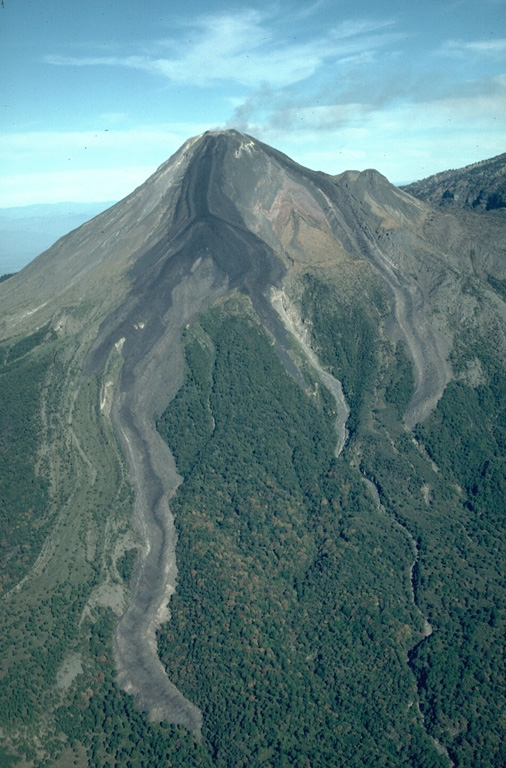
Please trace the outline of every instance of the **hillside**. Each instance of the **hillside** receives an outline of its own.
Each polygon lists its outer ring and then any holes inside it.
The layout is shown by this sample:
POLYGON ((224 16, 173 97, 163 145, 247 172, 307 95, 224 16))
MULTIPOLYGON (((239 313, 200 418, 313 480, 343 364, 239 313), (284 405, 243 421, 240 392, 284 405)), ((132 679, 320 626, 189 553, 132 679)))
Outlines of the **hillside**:
POLYGON ((463 208, 480 211, 492 211, 506 208, 506 152, 493 158, 469 165, 461 169, 441 172, 424 179, 402 187, 403 190, 431 204, 449 209, 463 208))
POLYGON ((506 620, 504 499, 506 495, 506 284, 503 217, 462 211, 455 216, 394 187, 375 170, 330 176, 303 168, 271 147, 235 131, 216 131, 191 139, 131 195, 63 238, 0 287, 0 501, 2 510, 0 723, 4 764, 27 766, 331 766, 498 767, 506 762, 503 733, 506 708, 503 649, 506 620))

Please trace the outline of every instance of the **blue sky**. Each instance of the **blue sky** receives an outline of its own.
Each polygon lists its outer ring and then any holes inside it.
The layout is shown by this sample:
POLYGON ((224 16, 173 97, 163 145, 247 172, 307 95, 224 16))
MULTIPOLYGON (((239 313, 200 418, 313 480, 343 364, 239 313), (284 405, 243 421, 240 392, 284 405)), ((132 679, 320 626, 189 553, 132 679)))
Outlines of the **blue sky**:
POLYGON ((5 0, 0 12, 0 44, 2 67, 0 113, 0 207, 56 202, 115 200, 126 195, 167 159, 188 137, 212 128, 235 127, 267 142, 307 166, 330 173, 375 167, 395 183, 408 182, 448 168, 456 168, 506 151, 506 9, 504 0, 387 0, 383 2, 325 0, 242 4, 221 0, 211 4, 190 0, 152 0, 146 4, 129 0, 88 0, 84 4, 63 0, 5 0))

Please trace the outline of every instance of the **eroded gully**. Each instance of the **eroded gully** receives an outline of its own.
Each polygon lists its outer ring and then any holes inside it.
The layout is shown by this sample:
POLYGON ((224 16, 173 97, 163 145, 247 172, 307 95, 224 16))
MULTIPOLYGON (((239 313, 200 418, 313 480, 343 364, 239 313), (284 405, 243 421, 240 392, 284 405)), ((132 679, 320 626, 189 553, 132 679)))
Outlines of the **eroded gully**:
POLYGON ((208 302, 208 297, 216 298, 225 290, 225 285, 216 282, 216 273, 209 260, 196 260, 193 272, 173 290, 171 306, 162 317, 163 329, 154 343, 143 345, 142 338, 150 333, 150 319, 146 310, 146 323, 143 317, 131 328, 130 353, 126 355, 121 379, 113 397, 111 416, 128 462, 135 487, 134 526, 142 543, 131 584, 130 602, 116 629, 114 640, 115 658, 119 685, 135 697, 138 708, 148 712, 151 720, 158 721, 164 720, 185 726, 200 736, 203 714, 172 683, 158 655, 157 630, 170 616, 168 605, 176 586, 177 572, 175 551, 177 536, 169 502, 181 481, 170 450, 156 431, 154 414, 162 412, 182 383, 183 362, 180 338, 185 324, 208 302), (139 341, 135 343, 134 334, 139 334, 139 341))
MULTIPOLYGON (((302 348, 307 360, 325 386, 334 398, 336 404, 337 416, 334 424, 337 436, 335 452, 336 458, 340 455, 346 442, 347 436, 346 422, 349 414, 349 409, 342 388, 341 382, 322 368, 316 354, 310 345, 308 331, 302 322, 298 313, 283 290, 271 288, 271 303, 277 312, 285 327, 302 348)), ((423 622, 422 642, 428 638, 433 633, 433 629, 428 619, 423 613, 417 601, 414 577, 419 558, 419 550, 418 543, 406 526, 392 518, 393 525, 402 532, 408 541, 413 557, 409 570, 409 585, 411 601, 423 622)), ((447 749, 429 734, 418 702, 415 703, 424 729, 439 754, 445 756, 451 768, 455 765, 449 755, 447 749)), ((379 492, 374 483, 363 475, 363 479, 374 502, 379 512, 388 517, 387 513, 381 502, 379 492)))
POLYGON ((309 343, 308 332, 295 308, 291 303, 284 290, 272 287, 271 292, 271 304, 277 312, 284 326, 295 339, 302 349, 309 364, 317 374, 321 382, 334 398, 337 412, 336 419, 334 424, 337 436, 335 454, 336 458, 341 454, 347 439, 346 423, 349 415, 349 408, 343 393, 341 382, 325 370, 320 364, 316 354, 309 343))
MULTIPOLYGON (((409 584, 411 601, 416 611, 421 618, 424 626, 422 634, 422 643, 433 634, 433 628, 428 619, 423 613, 417 601, 414 576, 419 558, 419 547, 417 542, 407 527, 395 519, 389 516, 381 502, 379 491, 376 485, 368 478, 363 475, 363 479, 374 502, 379 512, 389 518, 397 529, 400 530, 409 543, 413 557, 409 570, 409 584)), ((431 736, 426 726, 424 716, 417 700, 416 707, 423 727, 427 735, 431 740, 438 754, 443 755, 448 761, 448 765, 453 768, 454 764, 450 757, 446 748, 438 740, 431 736)))

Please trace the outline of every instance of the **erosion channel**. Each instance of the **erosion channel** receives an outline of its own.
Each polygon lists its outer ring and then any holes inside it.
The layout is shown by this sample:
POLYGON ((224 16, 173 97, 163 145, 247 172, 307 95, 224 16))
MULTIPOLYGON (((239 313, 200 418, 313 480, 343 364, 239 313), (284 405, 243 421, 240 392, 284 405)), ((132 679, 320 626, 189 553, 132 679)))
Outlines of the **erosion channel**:
MULTIPOLYGON (((433 629, 428 619, 422 612, 416 600, 416 593, 414 581, 414 572, 418 562, 419 556, 419 548, 416 540, 406 526, 393 518, 392 522, 395 527, 400 530, 407 539, 410 545, 413 555, 413 560, 409 569, 409 580, 411 600, 416 610, 424 622, 423 636, 422 643, 433 633, 433 629)), ((432 741, 437 752, 447 758, 449 766, 453 768, 454 764, 450 757, 446 748, 436 739, 432 737, 426 727, 424 716, 420 709, 419 702, 415 703, 424 728, 427 734, 432 741)), ((375 484, 363 475, 363 479, 374 502, 379 512, 387 517, 387 513, 381 502, 379 491, 375 484)))

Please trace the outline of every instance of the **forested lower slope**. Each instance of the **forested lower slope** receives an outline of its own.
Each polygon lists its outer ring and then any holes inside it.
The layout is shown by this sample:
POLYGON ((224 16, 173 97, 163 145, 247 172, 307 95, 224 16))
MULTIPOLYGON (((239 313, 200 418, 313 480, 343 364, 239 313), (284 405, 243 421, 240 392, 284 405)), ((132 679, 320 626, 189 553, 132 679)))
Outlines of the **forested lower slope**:
POLYGON ((482 358, 487 383, 474 388, 461 382, 450 386, 433 416, 416 433, 417 442, 403 427, 401 417, 414 383, 401 345, 395 350, 378 332, 386 305, 379 301, 376 326, 357 298, 345 307, 337 289, 312 278, 306 281, 304 303, 324 360, 341 379, 352 408, 350 439, 343 457, 332 459, 332 416, 328 399, 305 395, 286 375, 263 334, 244 315, 217 309, 186 335, 187 381, 158 425, 174 452, 185 481, 175 501, 179 532, 180 584, 172 603, 172 622, 159 638, 162 655, 179 687, 204 710, 204 748, 212 765, 246 765, 253 754, 269 764, 392 765, 500 765, 504 756, 501 736, 505 690, 501 667, 504 626, 504 579, 500 567, 504 527, 504 401, 501 376, 482 358), (364 482, 364 476, 376 485, 382 505, 376 508, 364 482))

